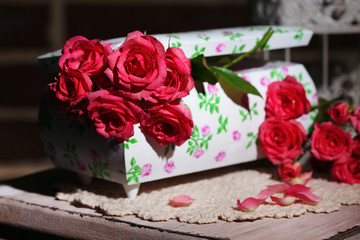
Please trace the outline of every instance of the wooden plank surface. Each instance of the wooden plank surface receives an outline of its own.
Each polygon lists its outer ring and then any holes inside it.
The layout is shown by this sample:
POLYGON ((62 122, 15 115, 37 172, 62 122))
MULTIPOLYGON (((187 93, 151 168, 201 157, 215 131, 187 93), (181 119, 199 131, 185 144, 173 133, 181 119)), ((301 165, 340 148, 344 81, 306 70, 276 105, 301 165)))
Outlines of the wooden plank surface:
POLYGON ((340 211, 329 214, 314 214, 310 213, 290 219, 277 219, 267 218, 255 221, 233 222, 220 221, 212 224, 192 224, 182 223, 175 220, 160 222, 151 222, 142 220, 133 216, 118 217, 104 216, 95 210, 71 205, 67 202, 57 201, 54 197, 59 185, 78 181, 73 173, 63 170, 55 169, 32 175, 0 183, 0 222, 5 224, 32 229, 39 231, 69 238, 90 239, 220 239, 342 239, 349 237, 358 239, 354 236, 360 237, 360 206, 343 206, 340 211))

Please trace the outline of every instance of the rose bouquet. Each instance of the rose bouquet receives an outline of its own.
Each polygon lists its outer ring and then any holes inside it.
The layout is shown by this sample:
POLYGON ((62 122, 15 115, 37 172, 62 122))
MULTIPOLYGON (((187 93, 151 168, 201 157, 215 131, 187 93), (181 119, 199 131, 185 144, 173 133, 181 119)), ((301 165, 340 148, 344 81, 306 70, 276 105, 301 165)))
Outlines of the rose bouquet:
POLYGON ((194 124, 192 120, 190 109, 182 103, 181 99, 187 96, 194 87, 194 81, 215 83, 222 80, 244 95, 243 105, 247 108, 247 93, 260 95, 256 88, 227 68, 256 50, 264 47, 273 32, 271 28, 252 50, 222 67, 209 66, 204 56, 200 55, 192 59, 188 59, 179 47, 170 47, 165 50, 164 46, 155 38, 137 31, 129 33, 123 44, 118 49, 112 49, 111 44, 103 43, 98 40, 89 40, 81 36, 72 37, 65 43, 59 62, 59 72, 54 82, 48 85, 48 94, 53 103, 57 106, 60 112, 67 114, 69 118, 81 121, 89 121, 97 133, 107 139, 112 137, 121 143, 129 139, 134 133, 134 125, 138 124, 142 132, 148 137, 152 138, 161 145, 173 146, 182 144, 191 137, 194 124))
POLYGON ((319 105, 310 107, 310 103, 306 98, 303 86, 293 77, 287 76, 283 81, 273 82, 268 89, 265 109, 266 113, 266 119, 259 128, 259 144, 262 150, 272 163, 279 166, 278 171, 281 178, 290 185, 299 184, 305 185, 312 177, 312 172, 302 173, 302 166, 299 162, 307 152, 311 152, 310 162, 314 169, 324 169, 325 166, 331 168, 330 172, 333 178, 338 181, 351 184, 360 183, 360 127, 360 105, 354 110, 351 104, 346 103, 339 98, 331 101, 320 100, 319 105), (318 113, 314 120, 314 124, 309 130, 307 135, 304 128, 296 119, 314 109, 318 109, 318 113))

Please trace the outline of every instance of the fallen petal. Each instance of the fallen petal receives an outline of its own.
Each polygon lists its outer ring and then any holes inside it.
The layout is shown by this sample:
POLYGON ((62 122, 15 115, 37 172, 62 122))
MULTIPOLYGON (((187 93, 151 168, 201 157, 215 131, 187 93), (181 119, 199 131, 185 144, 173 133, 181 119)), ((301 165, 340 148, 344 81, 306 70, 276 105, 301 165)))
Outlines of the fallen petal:
POLYGON ((311 192, 312 189, 309 187, 307 187, 301 184, 297 184, 293 185, 288 188, 286 192, 291 195, 292 195, 299 192, 311 192))
POLYGON ((274 196, 270 196, 273 201, 277 204, 283 206, 287 206, 295 202, 296 198, 296 197, 289 195, 287 195, 282 198, 276 197, 274 196))
POLYGON ((299 199, 306 204, 313 205, 315 205, 319 203, 321 199, 320 197, 310 192, 299 192, 293 195, 299 199))
POLYGON ((274 194, 276 192, 272 189, 265 189, 263 190, 254 197, 257 199, 258 199, 260 204, 264 202, 267 198, 274 194))
POLYGON ((181 207, 188 206, 196 199, 194 199, 187 195, 180 195, 173 197, 170 201, 170 205, 173 207, 181 207))
POLYGON ((269 190, 270 189, 272 190, 276 193, 286 193, 288 189, 291 186, 289 185, 284 183, 280 183, 280 184, 269 185, 267 186, 269 190))
POLYGON ((259 200, 255 198, 250 197, 248 198, 247 198, 242 202, 241 203, 239 199, 237 200, 237 204, 240 210, 244 212, 252 212, 256 210, 260 204, 259 200))

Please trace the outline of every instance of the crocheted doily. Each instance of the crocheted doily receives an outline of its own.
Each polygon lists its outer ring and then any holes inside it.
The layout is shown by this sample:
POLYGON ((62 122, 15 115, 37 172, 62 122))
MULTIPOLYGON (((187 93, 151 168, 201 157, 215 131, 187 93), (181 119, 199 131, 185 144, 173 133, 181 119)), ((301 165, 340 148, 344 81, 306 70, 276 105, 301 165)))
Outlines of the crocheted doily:
POLYGON ((320 213, 328 213, 338 210, 343 205, 360 204, 360 185, 340 184, 330 180, 318 178, 312 178, 306 186, 313 187, 313 193, 321 197, 320 203, 315 206, 298 203, 287 206, 275 205, 270 198, 253 212, 242 212, 237 209, 236 199, 243 200, 248 197, 253 197, 268 185, 281 183, 271 177, 274 175, 265 170, 243 170, 227 168, 224 169, 210 171, 142 184, 138 196, 133 200, 127 199, 121 185, 105 181, 97 180, 87 187, 76 187, 72 186, 57 193, 57 199, 68 201, 74 204, 81 204, 91 208, 101 210, 105 215, 121 216, 133 214, 145 220, 160 221, 172 219, 177 219, 182 222, 193 223, 212 223, 221 219, 227 221, 254 220, 266 217, 277 218, 298 216, 307 212, 320 213), (188 207, 172 207, 169 203, 170 198, 180 194, 185 194, 196 200, 188 207))

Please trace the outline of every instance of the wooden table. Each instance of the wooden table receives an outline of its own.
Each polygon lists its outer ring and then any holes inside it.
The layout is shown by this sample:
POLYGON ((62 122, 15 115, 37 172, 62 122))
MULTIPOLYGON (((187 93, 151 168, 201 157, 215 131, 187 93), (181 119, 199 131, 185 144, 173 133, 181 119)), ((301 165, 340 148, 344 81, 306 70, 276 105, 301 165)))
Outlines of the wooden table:
MULTIPOLYGON (((360 206, 356 205, 350 206, 343 206, 340 211, 329 214, 314 214, 310 213, 290 219, 277 219, 267 218, 255 221, 233 222, 218 221, 212 224, 192 224, 182 223, 175 220, 163 222, 151 222, 142 220, 133 216, 117 217, 105 216, 95 210, 75 206, 63 201, 59 201, 54 198, 58 184, 66 184, 77 181, 76 175, 71 172, 59 169, 53 169, 24 177, 0 183, 0 222, 13 227, 7 228, 13 231, 24 231, 23 228, 41 232, 67 238, 88 239, 289 239, 349 239, 360 239, 360 206)), ((2 238, 1 234, 5 226, 0 229, 0 239, 2 238)))

